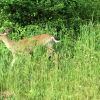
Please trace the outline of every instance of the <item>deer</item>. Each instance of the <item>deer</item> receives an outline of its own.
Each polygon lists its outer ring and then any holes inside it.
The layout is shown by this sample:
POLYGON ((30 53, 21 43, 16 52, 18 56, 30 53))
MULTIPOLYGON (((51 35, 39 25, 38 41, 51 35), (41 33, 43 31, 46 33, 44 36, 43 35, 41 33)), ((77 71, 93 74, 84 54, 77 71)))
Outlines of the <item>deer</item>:
POLYGON ((52 53, 54 51, 53 46, 53 44, 60 42, 54 38, 54 36, 47 34, 42 34, 30 37, 31 38, 26 38, 16 41, 9 38, 8 35, 10 33, 9 29, 5 30, 4 32, 0 33, 0 39, 5 45, 9 50, 10 51, 11 51, 13 59, 12 58, 11 66, 13 66, 16 60, 16 57, 17 53, 25 53, 25 52, 29 54, 31 53, 34 47, 41 45, 46 46, 47 51, 48 53, 52 53))

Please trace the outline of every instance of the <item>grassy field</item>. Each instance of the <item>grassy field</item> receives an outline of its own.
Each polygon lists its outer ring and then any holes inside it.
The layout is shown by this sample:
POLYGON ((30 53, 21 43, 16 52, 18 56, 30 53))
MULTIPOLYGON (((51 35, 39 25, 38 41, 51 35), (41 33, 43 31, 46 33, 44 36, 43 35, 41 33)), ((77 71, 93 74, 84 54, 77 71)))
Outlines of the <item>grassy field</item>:
POLYGON ((61 42, 56 45, 55 46, 55 50, 56 52, 50 61, 46 56, 45 49, 41 48, 37 48, 34 53, 31 59, 30 56, 18 56, 18 57, 17 61, 13 67, 9 66, 12 59, 11 53, 6 49, 3 43, 0 43, 0 100, 100 100, 100 24, 93 25, 92 23, 89 24, 80 26, 80 34, 76 41, 69 36, 66 31, 66 35, 61 38, 60 37, 60 41, 61 42))

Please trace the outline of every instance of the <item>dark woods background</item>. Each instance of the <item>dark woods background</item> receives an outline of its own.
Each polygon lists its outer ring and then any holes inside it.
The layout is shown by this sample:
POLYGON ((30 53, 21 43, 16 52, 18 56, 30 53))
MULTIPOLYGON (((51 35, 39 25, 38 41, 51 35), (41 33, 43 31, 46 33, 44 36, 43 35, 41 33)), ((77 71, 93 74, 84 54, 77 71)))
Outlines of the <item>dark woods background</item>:
MULTIPOLYGON (((39 24, 37 25, 41 24, 44 28, 46 24, 50 26, 55 28, 58 33, 65 27, 67 29, 73 29, 76 37, 77 37, 77 33, 79 33, 80 28, 79 30, 80 24, 82 24, 87 23, 91 21, 94 23, 100 22, 100 1, 98 0, 4 0, 0 1, 0 27, 4 27, 2 28, 8 27, 12 27, 16 32, 18 26, 19 27, 24 27, 28 25, 39 24), (16 26, 17 24, 17 28, 16 26)), ((61 33, 65 34, 64 31, 61 33)))

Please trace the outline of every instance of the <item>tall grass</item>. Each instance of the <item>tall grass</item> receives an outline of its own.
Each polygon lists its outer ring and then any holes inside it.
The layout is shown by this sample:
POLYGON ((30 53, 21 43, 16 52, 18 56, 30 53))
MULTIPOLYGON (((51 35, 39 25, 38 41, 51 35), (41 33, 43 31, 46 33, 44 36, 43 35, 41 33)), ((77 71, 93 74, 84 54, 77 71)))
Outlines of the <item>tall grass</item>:
POLYGON ((94 25, 91 23, 89 24, 80 26, 80 35, 76 41, 73 41, 69 35, 66 35, 61 38, 60 39, 61 42, 56 45, 55 46, 55 50, 56 52, 51 60, 50 61, 46 55, 45 50, 40 48, 36 49, 32 57, 31 59, 30 56, 18 56, 18 57, 17 61, 13 67, 9 65, 11 61, 12 57, 10 53, 4 46, 4 44, 0 43, 0 92, 1 92, 0 96, 0 100, 5 100, 3 99, 7 98, 7 100, 99 100, 100 98, 100 24, 94 25))

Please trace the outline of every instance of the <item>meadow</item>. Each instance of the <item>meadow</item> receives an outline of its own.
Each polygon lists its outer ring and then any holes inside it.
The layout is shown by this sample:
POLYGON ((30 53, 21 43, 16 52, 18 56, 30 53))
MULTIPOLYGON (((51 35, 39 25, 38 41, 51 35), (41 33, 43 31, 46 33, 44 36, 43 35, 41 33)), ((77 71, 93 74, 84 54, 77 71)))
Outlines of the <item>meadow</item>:
MULTIPOLYGON (((45 52, 45 48, 39 47, 35 48, 33 47, 35 50, 32 57, 28 55, 18 55, 18 58, 16 62, 13 67, 9 66, 12 59, 12 57, 11 53, 5 46, 1 41, 0 44, 0 100, 100 100, 100 24, 98 24, 88 23, 90 24, 80 25, 80 33, 77 39, 72 38, 73 32, 73 30, 67 30, 65 31, 65 35, 61 35, 60 38, 60 42, 54 45, 55 51, 53 57, 49 60, 45 52), (71 35, 70 35, 66 33, 71 33, 71 35)), ((48 32, 53 35, 57 34, 52 28, 46 27, 44 29, 36 27, 30 26, 29 26, 31 31, 31 27, 35 28, 31 32, 25 31, 25 29, 22 30, 22 35, 26 32, 29 34, 25 34, 27 38, 33 36, 31 35, 40 34, 46 32, 48 32)), ((21 39, 21 36, 17 34, 13 33, 12 33, 8 36, 14 40, 16 40, 21 39)), ((61 32, 64 30, 63 28, 61 32)))

